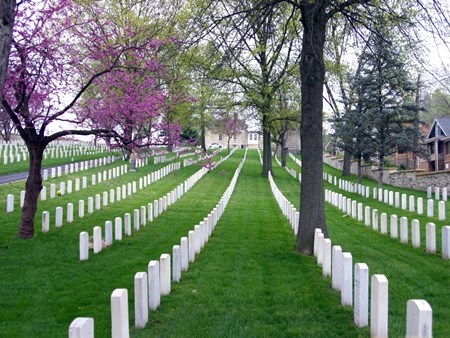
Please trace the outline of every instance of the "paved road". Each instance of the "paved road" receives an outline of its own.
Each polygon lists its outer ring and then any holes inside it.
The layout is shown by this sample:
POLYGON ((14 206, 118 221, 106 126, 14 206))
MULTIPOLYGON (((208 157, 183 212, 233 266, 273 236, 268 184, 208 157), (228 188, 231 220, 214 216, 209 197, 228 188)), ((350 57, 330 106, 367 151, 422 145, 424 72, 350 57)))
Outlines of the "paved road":
MULTIPOLYGON (((28 172, 20 172, 22 173, 17 173, 4 175, 0 176, 0 185, 3 184, 14 182, 22 180, 26 180, 28 176, 28 172)), ((41 171, 41 175, 43 175, 44 169, 47 169, 49 174, 50 174, 52 168, 54 168, 61 167, 62 173, 65 173, 64 166, 64 164, 60 165, 50 167, 42 168, 41 171)), ((121 159, 123 157, 119 156, 116 156, 115 160, 121 159)))

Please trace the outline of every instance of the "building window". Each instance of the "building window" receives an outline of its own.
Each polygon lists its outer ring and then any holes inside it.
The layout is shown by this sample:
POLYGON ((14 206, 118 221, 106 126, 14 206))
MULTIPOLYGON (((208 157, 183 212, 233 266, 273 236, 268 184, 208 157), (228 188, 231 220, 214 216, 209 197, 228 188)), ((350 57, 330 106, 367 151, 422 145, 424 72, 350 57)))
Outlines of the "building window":
POLYGON ((450 155, 450 142, 446 142, 446 154, 449 155, 450 155))
POLYGON ((219 134, 219 141, 222 141, 222 136, 223 135, 219 134))
POLYGON ((236 135, 233 135, 233 141, 236 141, 237 139, 236 135))
POLYGON ((258 140, 258 134, 255 133, 254 135, 254 139, 255 141, 258 140))

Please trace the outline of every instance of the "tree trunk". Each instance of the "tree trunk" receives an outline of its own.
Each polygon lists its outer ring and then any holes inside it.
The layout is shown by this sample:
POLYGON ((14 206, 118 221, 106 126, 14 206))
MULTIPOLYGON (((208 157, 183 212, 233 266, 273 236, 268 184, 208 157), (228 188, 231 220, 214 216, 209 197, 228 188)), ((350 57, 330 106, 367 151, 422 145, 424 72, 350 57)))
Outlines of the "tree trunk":
POLYGON ((384 169, 383 171, 384 163, 384 155, 383 157, 382 155, 378 157, 378 188, 382 188, 383 187, 383 183, 384 169))
POLYGON ((19 238, 28 239, 34 237, 34 220, 37 210, 38 198, 42 188, 42 178, 41 173, 43 153, 45 146, 42 146, 40 142, 27 142, 27 147, 29 151, 29 171, 28 178, 26 182, 26 191, 19 228, 18 235, 19 238))
POLYGON ((358 184, 362 184, 362 158, 360 155, 358 158, 358 184))
POLYGON ((323 91, 325 70, 323 55, 327 20, 325 10, 325 5, 321 1, 303 1, 301 5, 303 29, 302 56, 300 61, 302 110, 301 115, 301 126, 300 133, 302 149, 302 179, 300 199, 300 214, 298 234, 295 247, 295 251, 308 255, 313 255, 314 235, 315 228, 320 228, 326 237, 328 237, 324 207, 323 166, 323 140, 322 131, 323 91))
POLYGON ((281 164, 284 169, 286 166, 286 160, 288 152, 288 147, 285 147, 284 144, 281 148, 281 164))
POLYGON ((351 175, 351 167, 352 155, 349 151, 345 150, 344 153, 344 160, 343 165, 342 176, 346 177, 351 175))
POLYGON ((205 139, 206 135, 205 137, 206 131, 205 122, 203 121, 201 129, 201 148, 205 153, 206 151, 206 141, 205 139))
POLYGON ((16 2, 15 0, 2 0, 0 4, 0 103, 2 100, 2 93, 4 85, 9 58, 11 41, 14 22, 16 2))
POLYGON ((271 144, 271 135, 269 129, 267 125, 267 118, 265 113, 264 111, 263 118, 263 168, 262 175, 267 176, 269 171, 272 172, 272 165, 271 144))

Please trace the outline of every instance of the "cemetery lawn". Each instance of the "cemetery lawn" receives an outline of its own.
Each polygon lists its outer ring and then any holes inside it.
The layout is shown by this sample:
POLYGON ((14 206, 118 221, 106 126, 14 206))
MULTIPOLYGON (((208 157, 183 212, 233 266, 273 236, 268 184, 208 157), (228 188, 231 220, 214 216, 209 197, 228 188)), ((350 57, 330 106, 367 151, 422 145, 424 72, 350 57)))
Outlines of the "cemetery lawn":
MULTIPOLYGON (((78 262, 78 238, 81 231, 92 233, 93 227, 120 216, 165 195, 198 170, 198 165, 182 168, 121 201, 78 219, 76 202, 139 178, 166 165, 148 165, 112 181, 106 181, 83 190, 41 202, 36 218, 36 236, 28 241, 15 238, 20 212, 17 202, 13 213, 3 213, 0 229, 0 337, 66 337, 69 324, 77 317, 94 317, 95 337, 111 337, 110 294, 117 288, 128 288, 131 337, 366 337, 370 337, 370 329, 358 329, 353 323, 353 307, 340 306, 340 294, 331 288, 331 278, 324 276, 314 257, 300 255, 294 252, 295 237, 288 222, 282 214, 272 194, 267 178, 261 175, 261 166, 257 152, 250 150, 230 201, 225 212, 204 249, 182 274, 180 283, 173 283, 170 295, 161 297, 161 305, 157 311, 150 311, 148 327, 141 329, 134 328, 134 275, 140 271, 146 271, 149 260, 158 260, 162 253, 172 254, 172 248, 214 208, 225 190, 244 154, 244 150, 238 150, 230 158, 205 176, 175 204, 151 223, 95 255, 90 251, 88 261, 78 262), (74 203, 74 223, 64 223, 61 228, 54 228, 55 206, 65 206, 70 202, 74 203), (41 233, 41 213, 47 209, 52 216, 48 233, 41 233)), ((445 223, 436 221, 438 255, 426 254, 424 247, 417 249, 381 234, 349 217, 343 218, 340 210, 326 203, 327 222, 332 242, 353 254, 353 263, 364 262, 368 264, 371 275, 375 273, 385 274, 389 281, 389 337, 404 337, 406 330, 406 300, 411 299, 426 299, 433 309, 433 337, 450 337, 450 262, 440 258, 440 227, 445 223)), ((286 197, 298 208, 300 183, 273 161, 275 182, 286 197)), ((345 192, 345 194, 383 212, 418 219, 423 229, 427 219, 376 201, 345 192)), ((5 195, 22 190, 24 182, 0 186, 1 205, 6 206, 5 195)), ((292 160, 288 159, 288 167, 301 170, 292 160)), ((340 177, 340 173, 325 165, 325 170, 340 177)), ((90 176, 94 171, 70 177, 90 176)), ((326 189, 339 189, 325 182, 326 189)), ((216 158, 227 155, 223 150, 216 158)), ((419 196, 424 193, 409 191, 419 196)))
MULTIPOLYGON (((112 151, 107 153, 103 152, 104 153, 85 155, 75 155, 69 158, 52 158, 43 159, 42 164, 42 168, 62 165, 70 163, 73 157, 73 163, 112 156, 121 156, 121 153, 118 151, 112 151)), ((16 162, 12 163, 8 163, 7 165, 3 165, 3 162, 0 165, 0 175, 4 175, 9 174, 23 172, 28 172, 29 166, 29 158, 25 161, 16 162)), ((3 159, 1 157, 1 162, 3 159)))

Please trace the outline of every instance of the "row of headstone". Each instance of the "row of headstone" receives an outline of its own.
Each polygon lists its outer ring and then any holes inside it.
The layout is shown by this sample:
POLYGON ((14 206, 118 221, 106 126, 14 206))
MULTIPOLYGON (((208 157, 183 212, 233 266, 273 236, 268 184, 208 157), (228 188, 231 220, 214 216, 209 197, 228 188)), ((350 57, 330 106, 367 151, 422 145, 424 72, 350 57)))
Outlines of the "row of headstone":
MULTIPOLYGON (((148 221, 151 222, 161 214, 168 209, 166 208, 179 200, 178 199, 182 197, 184 193, 188 192, 207 172, 207 168, 202 168, 166 195, 156 200, 152 203, 148 203, 147 208, 143 205, 140 209, 135 209, 133 213, 134 217, 133 228, 135 231, 139 230, 140 225, 145 226, 146 224, 146 212, 148 215, 148 221)), ((88 250, 89 244, 87 240, 89 237, 86 232, 81 234, 80 235, 80 260, 84 260, 88 259, 88 250)), ((115 240, 122 240, 122 220, 120 217, 116 217, 115 222, 115 240)), ((126 213, 123 220, 125 232, 125 236, 131 236, 131 213, 126 213)), ((161 174, 157 174, 156 178, 162 177, 179 167, 180 163, 178 161, 177 163, 173 163, 161 169, 161 174)), ((93 242, 94 240, 94 253, 100 252, 102 246, 98 246, 98 252, 95 248, 95 233, 97 232, 99 237, 101 238, 101 227, 96 227, 94 231, 93 242)), ((105 233, 112 233, 112 221, 105 221, 105 233)), ((92 205, 94 205, 91 198, 88 202, 89 203, 88 212, 93 211, 92 205)), ((112 244, 112 234, 111 237, 111 242, 105 239, 105 246, 108 246, 112 244)), ((120 196, 120 192, 118 189, 117 196, 120 196)), ((132 183, 128 183, 129 187, 132 183)), ((130 189, 128 189, 129 193, 130 195, 130 189)))
MULTIPOLYGON (((388 337, 388 316, 389 300, 388 281, 385 275, 375 273, 370 279, 370 295, 369 291, 369 268, 366 263, 357 263, 353 266, 353 258, 351 252, 343 252, 340 246, 332 246, 331 239, 325 238, 320 228, 316 228, 314 235, 314 254, 317 258, 317 264, 322 267, 322 276, 332 276, 332 288, 341 293, 341 305, 354 307, 354 322, 359 327, 369 327, 369 315, 371 337, 388 337), (369 309, 369 296, 370 298, 370 312, 369 309)), ((406 312, 407 312, 406 337, 432 337, 432 311, 430 305, 424 300, 408 300, 406 312)))
POLYGON ((278 188, 275 183, 272 175, 270 171, 268 174, 269 181, 271 188, 273 194, 283 214, 288 220, 290 223, 295 235, 297 235, 298 231, 299 219, 299 213, 292 203, 286 198, 278 188))
MULTIPOLYGON (((88 197, 87 204, 88 213, 91 214, 96 210, 100 210, 102 206, 106 207, 116 201, 120 201, 137 192, 137 185, 135 180, 134 182, 128 183, 114 189, 110 189, 109 194, 105 190, 102 195, 96 193, 95 197, 88 197)), ((179 169, 180 163, 172 163, 158 170, 139 179, 139 190, 145 189, 150 182, 154 182, 167 175, 174 170, 179 169)), ((49 212, 44 210, 42 217, 42 232, 49 232, 49 212)), ((163 199, 165 204, 166 205, 177 199, 180 194, 173 191, 162 199, 160 205, 163 206, 163 199)), ((85 200, 79 200, 78 205, 78 217, 83 218, 85 214, 85 200)), ((68 202, 67 211, 67 222, 69 223, 73 222, 73 204, 68 202)), ((63 213, 62 207, 57 207, 56 212, 56 218, 63 220, 63 215, 59 217, 59 213, 63 213)), ((80 239, 80 249, 82 245, 81 240, 83 240, 83 247, 87 246, 84 235, 80 239)), ((93 175, 93 185, 95 185, 95 175, 93 175)), ((56 227, 62 226, 62 220, 60 224, 56 225, 56 227)), ((60 186, 65 190, 65 185, 60 186)), ((179 192, 183 190, 178 187, 179 192)), ((85 180, 83 180, 83 188, 84 186, 85 180)), ((125 173, 126 171, 126 164, 125 166, 125 173)))
MULTIPOLYGON (((201 251, 224 212, 233 191, 242 166, 245 160, 245 156, 237 169, 229 186, 216 206, 204 221, 194 227, 194 230, 189 231, 188 237, 182 237, 179 245, 174 245, 172 251, 172 265, 170 254, 162 254, 159 260, 150 260, 147 271, 137 272, 134 277, 134 293, 135 327, 143 328, 147 325, 149 317, 149 310, 155 311, 160 305, 161 296, 170 295, 172 282, 181 282, 181 271, 188 271, 189 262, 195 262, 195 255, 201 251)), ((112 338, 129 338, 129 314, 128 289, 115 289, 111 295, 111 316, 112 338)), ((69 338, 94 338, 93 318, 80 318, 74 319, 69 328, 69 338)))
MULTIPOLYGON (((325 201, 333 205, 360 222, 364 221, 365 226, 372 226, 373 230, 379 231, 383 234, 390 234, 390 238, 400 238, 400 243, 409 243, 409 229, 407 217, 399 217, 394 214, 389 217, 386 213, 379 213, 377 209, 371 210, 369 206, 363 206, 363 204, 330 190, 326 189, 325 194, 325 201), (400 232, 399 230, 398 223, 400 223, 400 232), (390 220, 389 226, 388 219, 390 220)), ((436 227, 434 223, 430 222, 426 224, 426 252, 436 254, 436 227)), ((450 226, 444 226, 442 229, 442 259, 450 259, 450 226)), ((421 244, 420 233, 420 221, 414 218, 411 222, 411 242, 413 247, 420 248, 421 244)))
MULTIPOLYGON (((407 195, 381 188, 373 188, 373 198, 390 205, 403 210, 409 210, 411 212, 416 212, 416 208, 419 215, 423 215, 423 197, 417 197, 417 209, 415 206, 415 196, 413 195, 407 196, 407 195)), ((363 197, 370 198, 370 188, 363 185, 340 179, 327 173, 324 173, 324 177, 330 184, 337 185, 341 189, 353 193, 358 193, 363 197)), ((438 212, 439 220, 445 220, 445 203, 447 200, 447 188, 442 188, 443 201, 438 201, 438 212)), ((427 217, 434 217, 434 202, 431 195, 431 190, 430 186, 427 190, 428 199, 427 202, 427 217)), ((439 188, 435 188, 435 199, 439 199, 439 188)))
POLYGON ((297 158, 291 153, 289 153, 289 157, 293 160, 295 161, 295 163, 301 167, 302 167, 302 161, 297 158))
POLYGON ((42 177, 45 182, 50 178, 61 177, 63 173, 66 174, 71 174, 75 173, 79 171, 85 171, 91 168, 97 168, 97 167, 115 162, 115 156, 108 156, 108 157, 90 160, 82 161, 83 162, 72 163, 64 165, 64 170, 62 170, 63 166, 59 166, 55 168, 47 169, 43 169, 42 173, 42 177))
MULTIPOLYGON (((87 147, 86 146, 82 146, 74 148, 61 146, 55 147, 49 145, 44 152, 43 157, 45 160, 50 156, 51 159, 56 158, 68 158, 74 156, 90 154, 97 154, 109 151, 106 146, 103 145, 99 147, 91 145, 87 147)), ((15 142, 11 144, 7 143, 3 146, 0 145, 0 157, 3 157, 3 165, 11 164, 16 162, 27 161, 28 154, 28 150, 23 141, 20 143, 15 142)))

